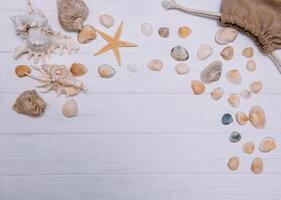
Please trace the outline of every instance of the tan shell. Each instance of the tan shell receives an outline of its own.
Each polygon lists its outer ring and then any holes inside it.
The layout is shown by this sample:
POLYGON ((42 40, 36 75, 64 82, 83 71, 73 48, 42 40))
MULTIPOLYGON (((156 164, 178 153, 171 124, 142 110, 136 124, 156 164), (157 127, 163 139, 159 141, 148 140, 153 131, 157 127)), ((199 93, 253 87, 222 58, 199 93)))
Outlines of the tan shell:
POLYGON ((236 113, 236 120, 238 124, 242 125, 246 125, 248 123, 249 119, 248 115, 245 113, 240 111, 236 113))
POLYGON ((251 91, 252 92, 256 94, 260 92, 263 88, 263 83, 260 81, 256 81, 252 83, 251 83, 249 88, 251 91))
POLYGON ((105 14, 103 16, 102 14, 99 18, 99 22, 102 23, 100 24, 107 28, 109 28, 113 26, 115 22, 114 18, 112 16, 105 14))
POLYGON ((18 77, 23 78, 21 77, 26 77, 27 75, 25 74, 30 74, 32 70, 31 69, 29 66, 25 65, 19 65, 15 68, 15 72, 18 77))
POLYGON ((251 91, 247 90, 241 90, 239 93, 240 96, 245 99, 250 99, 252 95, 251 91))
POLYGON ((101 64, 103 65, 100 65, 98 70, 100 77, 110 79, 108 78, 112 78, 116 73, 116 71, 112 66, 105 64, 101 64))
POLYGON ((180 27, 179 26, 178 33, 179 37, 182 38, 186 38, 190 35, 192 31, 190 27, 184 26, 180 27))
POLYGON ((234 171, 238 169, 240 164, 240 162, 239 157, 235 156, 233 158, 232 156, 229 160, 227 165, 230 170, 234 171))
POLYGON ((191 83, 191 86, 194 94, 199 95, 203 94, 205 90, 205 85, 201 82, 197 80, 193 80, 191 83))
POLYGON ((165 27, 160 27, 158 31, 158 33, 161 37, 166 38, 169 36, 169 28, 165 27))
POLYGON ((28 90, 20 94, 20 95, 17 99, 15 104, 14 104, 12 108, 17 112, 23 114, 30 116, 36 117, 41 115, 44 113, 46 105, 45 101, 41 98, 35 90, 28 90))
POLYGON ((220 55, 221 55, 223 59, 228 61, 232 59, 234 55, 234 51, 233 47, 229 46, 225 47, 221 52, 220 55))
POLYGON ((247 58, 252 58, 254 55, 254 51, 252 47, 248 47, 246 48, 242 51, 242 55, 247 58))
POLYGON ((215 88, 211 93, 211 96, 213 100, 217 100, 221 99, 224 93, 224 92, 223 88, 219 87, 215 88))
POLYGON ((74 77, 75 76, 81 76, 87 73, 87 68, 81 63, 73 63, 70 69, 70 70, 74 77))
POLYGON ((267 138, 264 138, 259 146, 259 149, 260 151, 265 153, 273 151, 276 147, 276 143, 274 139, 275 138, 269 137, 265 137, 267 138))
POLYGON ((253 72, 256 70, 256 62, 253 60, 249 60, 248 62, 247 60, 246 68, 248 71, 253 72))
POLYGON ((224 45, 229 43, 235 40, 237 36, 238 32, 238 31, 232 28, 220 28, 217 32, 215 36, 215 41, 219 44, 224 45))
POLYGON ((87 19, 89 12, 89 10, 87 6, 83 0, 57 0, 58 14, 59 20, 61 24, 65 29, 69 31, 73 31, 77 32, 82 29, 83 25, 83 22, 87 19))
POLYGON ((69 100, 63 105, 62 112, 65 117, 70 118, 77 116, 78 110, 78 106, 75 100, 71 99, 69 100))
POLYGON ((190 72, 190 68, 187 64, 183 63, 178 63, 175 68, 175 72, 176 70, 177 74, 182 75, 188 74, 190 72))
POLYGON ((237 85, 241 84, 242 78, 241 79, 241 75, 239 71, 240 70, 235 69, 231 69, 233 70, 228 71, 226 75, 227 80, 231 83, 237 85))
POLYGON ((238 95, 234 93, 230 95, 228 99, 229 104, 234 108, 235 108, 239 107, 240 103, 240 99, 239 95, 238 95))
POLYGON ((247 142, 243 145, 242 149, 244 153, 248 154, 252 154, 254 152, 255 148, 255 143, 251 142, 247 142))
POLYGON ((263 111, 262 107, 258 106, 254 106, 250 109, 249 114, 249 119, 252 125, 258 129, 261 129, 265 127, 266 121, 266 116, 264 110, 263 111))
POLYGON ((96 39, 97 35, 95 28, 93 28, 93 27, 89 25, 85 25, 79 32, 77 38, 78 42, 82 44, 85 44, 91 42, 91 41, 96 39))
POLYGON ((258 174, 262 173, 263 169, 264 169, 264 165, 262 159, 260 158, 255 158, 252 162, 251 169, 253 173, 258 174))
POLYGON ((150 61, 147 65, 148 68, 152 71, 161 71, 164 66, 163 62, 159 59, 154 59, 150 61))

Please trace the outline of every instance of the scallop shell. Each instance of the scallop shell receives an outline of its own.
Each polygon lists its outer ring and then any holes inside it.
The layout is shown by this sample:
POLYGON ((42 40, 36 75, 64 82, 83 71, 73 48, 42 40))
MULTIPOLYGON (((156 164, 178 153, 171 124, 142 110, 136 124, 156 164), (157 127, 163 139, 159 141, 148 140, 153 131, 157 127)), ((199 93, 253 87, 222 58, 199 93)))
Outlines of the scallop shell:
POLYGON ((210 84, 217 81, 221 78, 222 71, 222 67, 223 65, 221 61, 215 61, 210 64, 201 72, 200 77, 202 82, 206 84, 210 84))
POLYGON ((101 77, 104 78, 111 78, 116 74, 116 70, 111 66, 106 64, 102 64, 101 66, 100 64, 98 71, 101 77))
POLYGON ((276 143, 274 139, 275 138, 269 137, 265 137, 267 138, 264 138, 259 146, 259 150, 262 152, 267 153, 273 151, 276 147, 276 143))
POLYGON ((263 88, 263 83, 260 81, 255 81, 249 85, 251 86, 249 87, 250 91, 256 94, 260 92, 263 88))
POLYGON ((220 54, 221 55, 223 59, 228 61, 232 59, 234 55, 234 51, 233 47, 229 46, 228 46, 224 48, 220 54))
POLYGON ((100 23, 105 27, 108 28, 112 27, 114 25, 115 21, 113 17, 109 15, 105 14, 103 16, 102 14, 99 18, 100 23))
POLYGON ((197 56, 198 60, 205 60, 210 57, 213 53, 213 49, 212 48, 209 44, 205 43, 204 43, 200 45, 197 52, 197 56))
POLYGON ((235 40, 238 34, 238 31, 232 28, 220 28, 216 34, 215 37, 215 41, 219 44, 224 45, 229 43, 235 40))
POLYGON ((236 116, 236 120, 238 124, 242 125, 246 125, 248 123, 249 119, 248 115, 246 113, 239 111, 238 113, 237 111, 235 118, 236 116))
POLYGON ((77 38, 78 42, 82 44, 85 44, 91 42, 91 41, 96 39, 97 35, 95 28, 89 25, 85 25, 79 32, 77 38))
POLYGON ((191 87, 193 91, 194 94, 196 95, 200 95, 204 93, 205 89, 205 85, 201 82, 197 80, 193 80, 191 83, 191 87))
POLYGON ((239 95, 238 95, 234 93, 230 95, 228 99, 229 104, 234 108, 235 108, 239 107, 240 103, 240 99, 239 95))
POLYGON ((83 22, 87 19, 89 12, 89 10, 87 6, 83 0, 57 0, 58 14, 59 20, 61 24, 66 30, 71 31, 77 32, 81 30, 83 26, 83 22))
POLYGON ((263 111, 262 107, 258 106, 254 106, 250 109, 249 114, 249 119, 251 123, 255 128, 260 129, 264 128, 266 123, 266 116, 264 110, 263 111))
POLYGON ((239 71, 240 70, 234 69, 229 71, 228 71, 226 75, 227 80, 231 83, 237 85, 241 84, 242 78, 241 79, 241 75, 239 71))
POLYGON ((183 47, 179 45, 177 46, 172 49, 170 55, 171 53, 172 58, 173 58, 177 61, 184 61, 188 60, 189 56, 189 54, 187 50, 183 47))
POLYGON ((263 160, 260 158, 255 158, 252 162, 251 169, 253 173, 258 174, 262 173, 264 167, 263 160))
POLYGON ((62 112, 65 117, 70 118, 77 116, 78 110, 78 106, 76 101, 72 99, 69 100, 64 104, 62 108, 62 112))

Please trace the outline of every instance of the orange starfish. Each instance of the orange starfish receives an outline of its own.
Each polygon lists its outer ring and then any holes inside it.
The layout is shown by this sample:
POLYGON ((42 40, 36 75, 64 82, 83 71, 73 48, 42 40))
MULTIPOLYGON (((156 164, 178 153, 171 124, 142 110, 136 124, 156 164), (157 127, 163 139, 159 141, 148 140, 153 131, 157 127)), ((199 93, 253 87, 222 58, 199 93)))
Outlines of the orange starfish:
POLYGON ((137 47, 137 44, 131 43, 124 41, 120 40, 121 33, 123 28, 123 21, 122 21, 116 32, 114 36, 112 37, 102 31, 96 30, 100 36, 101 36, 109 43, 106 45, 101 49, 97 52, 96 51, 95 56, 99 55, 112 49, 119 65, 120 67, 121 65, 121 61, 119 48, 124 47, 137 47))

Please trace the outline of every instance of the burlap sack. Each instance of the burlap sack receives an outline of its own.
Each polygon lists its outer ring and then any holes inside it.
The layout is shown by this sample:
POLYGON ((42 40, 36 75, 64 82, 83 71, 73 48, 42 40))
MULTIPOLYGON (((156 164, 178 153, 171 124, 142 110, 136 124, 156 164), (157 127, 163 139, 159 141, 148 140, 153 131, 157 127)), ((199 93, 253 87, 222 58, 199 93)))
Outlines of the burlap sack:
POLYGON ((220 23, 226 26, 232 27, 248 35, 253 39, 264 53, 270 53, 278 49, 281 49, 281 0, 222 0, 221 14, 220 23))

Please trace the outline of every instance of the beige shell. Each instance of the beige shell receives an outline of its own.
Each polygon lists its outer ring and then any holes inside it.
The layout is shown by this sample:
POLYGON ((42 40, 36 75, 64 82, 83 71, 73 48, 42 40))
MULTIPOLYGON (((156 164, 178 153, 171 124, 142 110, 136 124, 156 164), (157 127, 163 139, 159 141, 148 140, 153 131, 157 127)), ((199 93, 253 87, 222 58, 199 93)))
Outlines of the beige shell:
POLYGON ((251 91, 252 92, 256 94, 260 92, 263 88, 263 83, 260 81, 253 81, 255 82, 251 83, 249 88, 251 91))
POLYGON ((238 31, 232 28, 220 28, 217 32, 215 36, 215 41, 219 44, 224 45, 229 43, 235 40, 238 34, 238 31))
POLYGON ((87 73, 88 70, 87 69, 85 65, 81 63, 73 63, 71 66, 70 70, 74 77, 75 76, 82 76, 87 73))
POLYGON ((203 94, 205 90, 205 85, 201 82, 197 80, 193 80, 191 83, 191 87, 193 91, 194 94, 199 95, 203 94))
POLYGON ((77 38, 78 42, 82 44, 85 44, 91 42, 91 41, 96 39, 97 35, 95 28, 89 25, 85 25, 79 32, 77 38))
POLYGON ((185 26, 181 26, 180 28, 179 26, 178 33, 179 37, 182 38, 186 38, 190 35, 192 31, 190 27, 185 26))
POLYGON ((266 116, 264 110, 263 111, 262 107, 258 106, 254 106, 250 109, 249 114, 249 119, 252 125, 258 129, 261 129, 265 127, 266 121, 266 116))
POLYGON ((213 53, 213 49, 212 48, 209 44, 205 43, 204 43, 200 45, 197 51, 197 56, 198 60, 205 60, 210 57, 213 53))
POLYGON ((239 71, 240 70, 235 69, 231 69, 233 70, 228 71, 226 75, 227 80, 231 83, 237 85, 241 84, 242 78, 241 79, 241 75, 239 71))
POLYGON ((240 111, 238 112, 237 112, 235 116, 236 118, 237 123, 241 125, 246 125, 248 123, 249 119, 248 115, 245 113, 240 111))
POLYGON ((69 100, 63 105, 62 112, 65 117, 70 118, 77 116, 78 110, 78 106, 75 100, 71 99, 69 100))
POLYGON ((250 99, 252 95, 251 91, 247 90, 241 90, 239 93, 240 96, 245 99, 250 99))
POLYGON ((177 74, 182 75, 188 74, 190 72, 190 68, 187 64, 183 63, 178 63, 175 67, 175 72, 176 70, 177 74))
POLYGON ((17 99, 15 104, 14 104, 12 108, 17 112, 23 114, 34 117, 42 115, 44 113, 46 105, 45 101, 41 98, 35 90, 28 90, 20 94, 20 95, 17 99))
POLYGON ((242 55, 247 58, 252 58, 254 55, 254 51, 252 47, 248 47, 246 48, 242 51, 242 55))
POLYGON ((105 15, 101 15, 99 18, 99 20, 101 24, 102 25, 107 28, 109 28, 113 26, 115 22, 114 18, 110 15, 104 14, 105 15))
POLYGON ((239 107, 240 103, 240 98, 238 94, 233 93, 233 94, 230 95, 228 99, 229 104, 234 108, 235 108, 239 107))
POLYGON ((100 75, 100 77, 110 79, 108 78, 112 78, 116 73, 116 70, 111 66, 106 64, 102 64, 101 66, 100 64, 98 71, 100 75))
POLYGON ((149 62, 147 65, 148 68, 152 71, 161 71, 164 66, 163 62, 161 61, 163 60, 158 59, 154 59, 150 61, 149 62))
POLYGON ((61 24, 66 30, 71 31, 77 32, 82 29, 83 25, 83 22, 87 19, 89 12, 89 10, 87 6, 83 0, 57 0, 58 14, 59 20, 61 24))
POLYGON ((229 46, 225 47, 221 52, 220 55, 221 55, 223 59, 228 61, 232 59, 234 55, 234 51, 233 47, 229 46))
POLYGON ((255 148, 255 143, 251 142, 247 142, 243 145, 242 149, 244 153, 248 154, 252 154, 254 152, 255 148))
POLYGON ((262 172, 264 168, 263 160, 260 158, 255 158, 252 162, 251 169, 253 173, 258 174, 262 173, 262 172))
POLYGON ((17 76, 21 78, 26 76, 28 76, 26 75, 31 73, 31 68, 29 66, 25 65, 19 65, 15 68, 15 72, 17 76))
POLYGON ((239 168, 240 162, 239 158, 240 157, 234 156, 230 158, 227 165, 230 170, 233 171, 237 170, 239 168))
POLYGON ((211 93, 211 96, 213 100, 217 100, 221 99, 224 93, 224 92, 223 88, 219 87, 215 88, 211 93))
POLYGON ((248 71, 253 72, 256 70, 256 62, 255 61, 251 59, 252 60, 247 61, 246 68, 248 71))
POLYGON ((259 149, 260 151, 265 153, 273 151, 276 147, 276 143, 274 139, 275 138, 269 137, 265 137, 267 138, 264 138, 259 146, 259 149))

